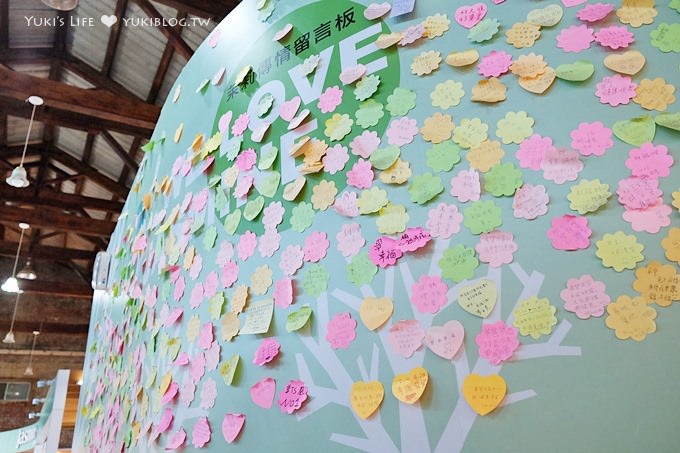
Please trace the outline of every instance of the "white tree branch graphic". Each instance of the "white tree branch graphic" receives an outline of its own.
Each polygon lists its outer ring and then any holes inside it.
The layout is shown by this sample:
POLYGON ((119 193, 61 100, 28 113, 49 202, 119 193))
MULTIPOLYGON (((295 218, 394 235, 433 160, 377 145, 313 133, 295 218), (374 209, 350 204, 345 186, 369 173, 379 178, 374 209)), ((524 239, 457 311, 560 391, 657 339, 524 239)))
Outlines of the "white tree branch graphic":
MULTIPOLYGON (((301 336, 302 343, 327 373, 335 388, 321 387, 315 383, 304 355, 297 352, 296 359, 300 377, 309 387, 312 398, 298 415, 299 421, 330 404, 335 404, 346 407, 351 411, 364 433, 364 438, 335 433, 330 436, 331 441, 366 452, 419 452, 434 451, 429 443, 423 410, 419 403, 413 405, 399 404, 400 443, 398 447, 384 428, 379 411, 367 420, 363 420, 354 414, 350 406, 349 395, 352 384, 356 381, 326 340, 315 340, 307 329, 301 336)), ((434 452, 456 452, 461 450, 477 416, 464 399, 459 397, 434 452)), ((571 328, 571 324, 564 319, 545 342, 521 346, 515 353, 511 361, 553 356, 581 356, 581 347, 563 346, 562 342, 571 328)), ((502 367, 492 365, 481 357, 471 366, 464 346, 451 362, 455 370, 459 395, 465 377, 472 373, 483 375, 498 374, 502 367)), ((522 290, 514 305, 538 293, 543 283, 544 275, 534 271, 529 275, 517 262, 507 266, 521 284, 522 290)), ((390 267, 385 270, 385 284, 382 296, 394 299, 395 289, 395 271, 399 273, 409 298, 415 280, 408 263, 402 262, 396 267, 390 267)), ((407 359, 392 353, 385 353, 393 375, 406 373, 423 364, 426 351, 424 346, 407 359)), ((377 297, 371 285, 365 285, 360 288, 360 295, 353 295, 341 289, 332 290, 330 295, 358 314, 359 307, 365 297, 377 297)), ((357 364, 361 381, 378 380, 380 349, 374 342, 368 370, 363 357, 358 357, 357 364)), ((501 269, 490 268, 485 278, 492 280, 498 288, 498 300, 492 312, 484 322, 495 322, 501 319, 503 300, 501 286, 501 269)), ((441 275, 438 263, 450 240, 434 240, 434 249, 427 275, 441 275)), ((323 293, 317 300, 316 318, 322 332, 329 320, 328 303, 328 293, 323 293)), ((507 394, 501 405, 508 405, 537 395, 533 389, 507 394)), ((413 318, 420 322, 422 328, 426 330, 433 325, 434 315, 420 312, 412 308, 413 318)), ((384 351, 390 351, 388 337, 390 322, 378 329, 378 338, 384 351)), ((459 284, 449 289, 447 304, 442 309, 456 300, 459 284)), ((505 321, 511 325, 513 318, 511 313, 505 321)), ((467 281, 461 284, 471 284, 467 281)))

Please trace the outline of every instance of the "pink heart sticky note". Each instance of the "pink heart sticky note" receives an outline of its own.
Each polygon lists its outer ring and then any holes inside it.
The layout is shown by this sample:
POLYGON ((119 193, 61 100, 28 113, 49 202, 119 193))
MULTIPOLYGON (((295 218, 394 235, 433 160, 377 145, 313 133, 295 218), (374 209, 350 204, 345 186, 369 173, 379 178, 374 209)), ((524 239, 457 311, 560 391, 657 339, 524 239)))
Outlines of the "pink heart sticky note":
POLYGON ((172 408, 166 408, 164 411, 161 419, 157 426, 157 430, 159 433, 163 433, 167 431, 171 425, 174 417, 172 408))
POLYGON ((174 450, 178 449, 184 445, 186 438, 186 433, 183 428, 181 428, 174 433, 168 442, 165 448, 167 450, 174 450))
POLYGON ((383 16, 391 10, 391 6, 390 3, 385 2, 380 4, 374 3, 369 5, 364 12, 364 17, 369 20, 374 20, 379 18, 383 16))
POLYGON ((353 83, 360 79, 365 75, 367 70, 366 66, 359 64, 359 65, 347 68, 340 74, 339 78, 343 84, 348 85, 353 83))
POLYGON ((203 448, 210 440, 211 436, 211 432, 210 427, 208 423, 207 417, 200 417, 194 426, 192 434, 192 445, 197 448, 203 448))
POLYGON ((254 384, 250 389, 251 398, 254 403, 263 408, 267 409, 271 408, 275 394, 276 388, 276 382, 273 378, 269 377, 261 380, 254 384))
POLYGON ((421 329, 419 320, 402 320, 392 325, 389 330, 388 341, 395 353, 403 357, 408 358, 412 356, 414 352, 421 347, 425 332, 421 329))
POLYGON ((477 3, 472 5, 459 7, 455 12, 455 21, 465 28, 469 29, 478 24, 485 16, 487 12, 487 6, 483 3, 477 3))
POLYGON ((162 404, 166 404, 173 400, 177 394, 179 389, 179 387, 177 383, 173 381, 168 388, 164 394, 161 401, 162 404))
POLYGON ((231 444, 236 438, 240 433, 244 425, 246 417, 244 414, 233 413, 225 414, 222 424, 222 429, 223 435, 226 441, 231 444))
POLYGON ((464 326, 457 320, 448 321, 444 326, 433 326, 427 330, 424 342, 428 348, 437 355, 445 359, 450 360, 456 355, 463 343, 464 337, 464 326))
POLYGON ((301 104, 301 99, 298 95, 290 100, 285 102, 281 104, 279 113, 281 118, 286 121, 290 122, 295 116, 301 104))

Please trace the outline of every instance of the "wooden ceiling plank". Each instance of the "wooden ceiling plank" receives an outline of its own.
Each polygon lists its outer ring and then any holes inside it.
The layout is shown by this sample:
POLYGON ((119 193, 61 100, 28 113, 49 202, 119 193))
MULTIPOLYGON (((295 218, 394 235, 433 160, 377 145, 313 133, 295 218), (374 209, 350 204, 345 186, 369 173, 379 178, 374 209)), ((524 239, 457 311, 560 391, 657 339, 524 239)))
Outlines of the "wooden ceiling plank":
MULTIPOLYGON (((40 331, 41 335, 54 334, 77 335, 86 335, 88 332, 89 325, 85 324, 70 324, 30 321, 15 320, 13 328, 14 332, 31 332, 41 326, 40 331)), ((0 320, 0 332, 6 332, 10 326, 10 320, 0 320)))
POLYGON ((77 172, 82 174, 97 184, 114 194, 124 199, 128 196, 129 189, 104 175, 89 165, 85 164, 72 156, 54 147, 51 151, 51 157, 55 160, 77 172))
MULTIPOLYGON (((88 115, 61 110, 53 108, 44 105, 36 111, 35 119, 39 122, 88 132, 97 132, 101 130, 106 130, 118 132, 128 135, 147 137, 150 136, 154 128, 146 125, 134 125, 126 124, 113 120, 106 120, 88 115)), ((24 101, 0 95, 0 112, 14 116, 29 119, 31 116, 32 106, 24 101)), ((99 93, 106 92, 105 90, 85 90, 88 97, 97 97, 99 93)))
POLYGON ((102 67, 101 73, 107 77, 111 76, 111 72, 121 33, 123 28, 122 24, 127 8, 128 0, 117 0, 114 14, 119 20, 112 26, 110 30, 106 53, 102 67))
POLYGON ((93 291, 90 285, 82 282, 45 281, 40 279, 36 280, 30 280, 18 279, 19 286, 25 293, 34 294, 42 294, 54 296, 58 296, 78 298, 92 298, 93 291))
POLYGON ((65 69, 69 70, 93 85, 99 88, 105 89, 119 96, 134 100, 140 100, 140 98, 131 92, 125 87, 104 75, 86 63, 79 59, 69 55, 62 63, 65 69))
POLYGON ((101 89, 87 90, 46 79, 31 76, 0 67, 0 95, 14 100, 25 101, 27 93, 40 96, 45 100, 45 105, 58 111, 87 116, 95 120, 106 120, 126 125, 146 128, 151 132, 154 128, 160 112, 159 107, 140 101, 136 101, 120 97, 101 89))
MULTIPOLYGON (((151 104, 155 104, 157 100, 164 81, 170 66, 175 50, 171 43, 168 42, 165 47, 164 51, 158 66, 146 101, 151 104)), ((179 32, 181 30, 180 21, 186 18, 187 14, 183 12, 178 12, 176 16, 178 24, 173 28, 179 32)))
MULTIPOLYGON (((94 141, 96 137, 93 133, 89 133, 86 138, 83 150, 81 161, 84 165, 89 165, 93 149, 94 141)), ((74 194, 80 195, 84 187, 85 179, 79 179, 76 183, 74 194)))
POLYGON ((42 209, 36 209, 34 210, 13 208, 15 209, 2 209, 0 212, 0 222, 7 224, 16 224, 23 222, 30 224, 32 228, 45 228, 60 231, 79 233, 99 237, 110 237, 115 228, 116 223, 70 215, 66 215, 56 216, 42 209))
POLYGON ((45 187, 40 192, 38 197, 33 196, 31 192, 24 189, 18 189, 10 187, 6 185, 0 185, 0 201, 7 201, 15 203, 20 203, 38 206, 44 206, 57 208, 74 211, 80 208, 115 213, 119 213, 123 210, 124 203, 115 201, 72 194, 62 193, 45 187))
POLYGON ((223 18, 240 2, 233 0, 194 0, 190 1, 182 0, 155 0, 157 3, 165 5, 198 17, 207 18, 223 18))
POLYGON ((132 171, 137 172, 138 166, 134 159, 111 134, 107 131, 102 131, 100 135, 110 146, 113 151, 120 157, 126 167, 128 167, 132 171))
POLYGON ((0 50, 4 50, 9 48, 9 0, 0 0, 0 50))
POLYGON ((0 62, 11 66, 21 64, 49 64, 54 57, 54 53, 52 48, 0 48, 0 62))
MULTIPOLYGON (((40 261, 52 261, 68 259, 69 260, 90 260, 95 258, 97 252, 84 250, 55 247, 37 244, 29 251, 28 244, 23 242, 21 256, 30 256, 33 260, 40 261)), ((7 241, 0 241, 0 256, 14 257, 19 243, 7 241)), ((39 240, 43 240, 51 235, 62 234, 57 232, 53 232, 39 237, 39 240)))
MULTIPOLYGON (((179 55, 180 55, 188 61, 193 55, 194 51, 181 36, 181 34, 173 28, 166 25, 161 25, 158 29, 169 41, 173 46, 179 55)), ((164 18, 160 12, 147 0, 135 0, 136 2, 149 18, 162 21, 164 18)))

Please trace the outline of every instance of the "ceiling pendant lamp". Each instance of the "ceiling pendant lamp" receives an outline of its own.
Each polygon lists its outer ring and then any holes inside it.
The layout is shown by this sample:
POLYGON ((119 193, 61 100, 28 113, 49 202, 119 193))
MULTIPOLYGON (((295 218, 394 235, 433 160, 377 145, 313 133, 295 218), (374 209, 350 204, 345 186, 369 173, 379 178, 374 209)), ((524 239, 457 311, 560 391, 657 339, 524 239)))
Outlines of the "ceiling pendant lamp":
POLYGON ((35 280, 37 279, 37 275, 31 264, 31 259, 29 258, 26 263, 24 267, 18 272, 16 276, 19 278, 26 280, 35 280))
POLYGON ((74 9, 78 6, 78 0, 42 0, 42 3, 53 9, 63 11, 70 11, 74 9))
POLYGON ((17 309, 20 297, 20 293, 17 293, 11 323, 9 332, 7 333, 2 341, 3 343, 8 344, 14 344, 15 342, 15 338, 13 330, 13 326, 14 326, 17 309))
POLYGON ((19 288, 18 283, 16 276, 17 266, 24 234, 27 229, 30 228, 30 225, 26 223, 20 223, 19 226, 21 230, 20 238, 16 253, 14 267, 12 272, 12 276, 7 279, 0 288, 5 292, 14 293, 20 293, 21 289, 19 288))
POLYGON ((38 335, 41 333, 37 330, 32 332, 33 334, 33 340, 31 352, 29 358, 29 363, 26 369, 25 368, 24 376, 33 376, 34 374, 32 367, 32 360, 38 335))
POLYGON ((20 188, 28 187, 29 183, 26 171, 23 165, 31 132, 36 108, 44 103, 43 98, 36 96, 30 96, 27 101, 33 105, 33 108, 30 120, 20 164, 20 165, 13 170, 10 177, 6 178, 7 184, 13 187, 20 188))

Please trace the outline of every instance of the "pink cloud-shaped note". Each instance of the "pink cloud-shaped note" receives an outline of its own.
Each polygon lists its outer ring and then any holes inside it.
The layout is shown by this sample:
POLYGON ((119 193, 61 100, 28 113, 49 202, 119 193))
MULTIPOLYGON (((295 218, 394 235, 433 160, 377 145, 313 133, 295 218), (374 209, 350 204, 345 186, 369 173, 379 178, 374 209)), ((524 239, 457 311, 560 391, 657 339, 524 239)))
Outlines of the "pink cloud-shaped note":
POLYGON ((290 380, 283 390, 279 395, 278 403, 279 407, 283 413, 291 414, 300 409, 308 396, 308 390, 303 381, 297 380, 290 380))
POLYGON ((304 253, 301 247, 296 245, 290 245, 281 253, 280 258, 279 267, 286 276, 292 276, 303 266, 304 253))
POLYGON ((580 155, 587 156, 593 155, 598 156, 604 155, 605 151, 613 146, 612 134, 612 130, 604 126, 602 122, 597 121, 592 123, 582 122, 575 131, 574 129, 570 134, 571 138, 571 147, 580 152, 580 155))
POLYGON ((576 15, 579 20, 586 22, 597 22, 603 19, 609 15, 614 9, 614 5, 607 3, 601 3, 597 3, 591 4, 586 5, 585 7, 578 11, 576 15))
POLYGON ((480 242, 475 246, 480 261, 487 263, 492 267, 497 268, 504 264, 508 264, 512 262, 514 252, 517 251, 518 247, 514 240, 513 234, 509 232, 496 231, 480 234, 480 242))
POLYGON ((275 284, 275 288, 273 294, 274 301, 276 305, 282 308, 286 308, 290 306, 293 302, 293 283, 292 279, 288 278, 284 278, 279 280, 275 284))
POLYGON ((426 225, 432 237, 447 239, 461 230, 460 226, 463 221, 463 216, 459 211, 457 206, 452 204, 441 203, 428 212, 428 219, 426 225))
POLYGON ((211 378, 208 378, 204 381, 202 390, 200 396, 200 407, 207 410, 214 407, 215 402, 217 394, 217 386, 215 380, 211 378))
POLYGON ((176 432, 175 431, 166 444, 166 450, 175 450, 181 448, 184 444, 186 440, 186 433, 183 428, 179 428, 176 432))
POLYGON ((376 132, 366 130, 360 135, 354 138, 350 145, 351 153, 362 158, 368 159, 372 153, 374 151, 380 146, 381 140, 376 132))
POLYGON ((274 360, 279 353, 281 346, 279 342, 274 338, 265 338, 260 344, 255 352, 253 363, 259 366, 262 366, 274 360))
POLYGON ((357 193, 353 192, 343 191, 335 200, 333 205, 333 209, 340 215, 347 217, 357 217, 359 214, 358 200, 357 193))
POLYGON ((507 73, 513 61, 511 55, 503 51, 492 51, 482 58, 478 66, 478 73, 485 77, 498 77, 503 74, 507 73))
POLYGON ((398 244, 399 249, 403 252, 412 252, 426 246, 429 241, 430 241, 431 237, 430 233, 421 227, 414 228, 407 228, 404 232, 400 234, 398 244))
POLYGON ((462 170, 455 176, 451 180, 451 187, 450 194, 458 199, 462 203, 479 200, 481 195, 481 185, 478 171, 472 169, 467 170, 462 170))
POLYGON ((637 85, 629 76, 622 76, 619 74, 615 74, 614 76, 604 77, 602 81, 596 85, 596 95, 600 100, 601 103, 613 106, 624 105, 629 104, 632 99, 637 95, 636 91, 637 85))
POLYGON ((363 236, 360 224, 356 223, 344 223, 341 228, 341 231, 336 235, 337 243, 337 247, 344 257, 351 257, 357 254, 365 244, 366 242, 363 236))
POLYGON ((323 92, 319 98, 318 107, 322 113, 329 113, 334 111, 342 102, 343 94, 343 90, 337 86, 333 86, 328 88, 323 92))
POLYGON ((584 275, 577 279, 573 278, 567 281, 566 288, 560 292, 560 296, 565 302, 564 306, 565 310, 575 313, 578 318, 583 319, 587 319, 592 316, 599 317, 603 315, 606 307, 612 299, 606 294, 606 288, 604 283, 595 280, 589 275, 584 275))
POLYGON ((233 261, 228 261, 220 268, 221 274, 221 283, 223 288, 228 288, 232 286, 236 282, 238 278, 239 268, 238 264, 233 261))
POLYGON ((541 165, 541 169, 543 172, 543 177, 547 180, 553 181, 557 184, 563 184, 568 181, 573 181, 577 179, 580 172, 584 166, 581 160, 578 152, 561 148, 547 150, 541 165))
POLYGON ((388 142, 390 145, 403 146, 412 142, 415 136, 418 134, 419 130, 416 120, 405 117, 396 119, 391 122, 386 134, 388 138, 388 142))
POLYGON ((673 158, 668 152, 668 148, 664 145, 655 145, 648 143, 633 149, 629 153, 629 158, 625 161, 626 166, 630 169, 633 176, 655 178, 670 176, 670 168, 674 162, 673 158))
POLYGON ((327 149, 326 155, 321 159, 326 173, 334 174, 344 169, 345 166, 349 159, 348 151, 346 147, 340 144, 334 146, 327 149))
POLYGON ((285 213, 285 209, 281 202, 277 201, 269 204, 263 211, 263 218, 262 222, 266 228, 274 228, 282 222, 285 213))
POLYGON ((422 346, 422 342, 425 336, 425 332, 421 327, 420 322, 416 320, 402 320, 395 323, 389 328, 388 341, 394 353, 405 358, 409 358, 422 346))
POLYGON ((592 231, 588 225, 588 219, 582 216, 566 215, 553 218, 551 227, 546 234, 551 239, 554 249, 570 251, 589 248, 590 242, 590 238, 592 231))
POLYGON ((562 29, 560 33, 557 37, 557 47, 563 49, 565 52, 576 53, 580 52, 589 48, 594 39, 594 30, 584 25, 573 25, 569 27, 562 29))
POLYGON ((422 275, 417 282, 412 285, 410 301, 417 309, 421 313, 438 313, 441 308, 447 304, 448 300, 447 294, 449 289, 439 276, 434 276, 422 275))
POLYGON ((250 120, 249 114, 245 112, 240 114, 238 118, 234 121, 232 128, 232 134, 235 136, 241 136, 247 128, 249 124, 250 120))
POLYGON ((235 164, 240 171, 247 171, 253 168, 257 160, 257 155, 252 147, 248 149, 243 151, 237 156, 235 164))
POLYGON ((369 257, 372 262, 382 268, 384 268, 396 264, 397 260, 403 256, 403 253, 399 247, 398 241, 389 237, 383 236, 378 238, 369 250, 369 257))
POLYGON ((318 262, 325 257, 330 244, 327 237, 326 233, 320 232, 312 232, 305 240, 303 248, 304 258, 305 262, 318 262))
POLYGON ((504 321, 500 320, 492 324, 483 324, 481 332, 475 337, 475 341, 479 348, 479 356, 487 360, 493 365, 498 365, 511 358, 515 351, 519 346, 518 334, 517 330, 513 327, 506 325, 504 321))
POLYGON ((634 177, 631 177, 620 180, 617 190, 617 196, 620 203, 624 205, 627 209, 645 209, 655 204, 662 193, 659 187, 659 182, 657 178, 634 177))
POLYGON ((346 349, 356 337, 356 332, 357 322, 351 317, 350 313, 345 312, 337 314, 331 319, 327 325, 327 333, 325 338, 330 344, 333 349, 346 349))
POLYGON ((534 170, 541 170, 541 164, 545 157, 546 152, 550 150, 555 150, 551 137, 543 137, 537 134, 534 134, 521 142, 518 150, 515 154, 521 168, 528 168, 534 170))
POLYGON ((266 258, 271 258, 280 247, 280 241, 281 237, 275 228, 265 228, 265 232, 261 235, 258 248, 261 257, 266 258))
POLYGON ((256 234, 250 231, 246 231, 243 235, 240 236, 239 241, 237 248, 238 257, 243 261, 247 260, 249 258, 254 254, 257 244, 257 238, 256 234))
POLYGON ((353 166, 351 170, 347 172, 347 184, 360 189, 367 189, 371 187, 373 183, 374 173, 370 161, 359 159, 353 166))
POLYGON ((629 31, 625 25, 623 26, 613 25, 608 27, 602 28, 594 34, 594 38, 597 43, 603 46, 614 50, 627 47, 634 42, 635 38, 633 33, 629 31))
POLYGON ((192 433, 192 445, 196 448, 202 448, 210 441, 211 437, 211 430, 208 421, 207 417, 200 417, 194 426, 192 433))
POLYGON ((528 220, 532 220, 547 213, 548 209, 549 197, 544 186, 538 185, 525 184, 515 192, 513 203, 513 215, 517 218, 523 218, 528 220))
POLYGON ((663 201, 660 197, 655 203, 644 209, 626 209, 622 216, 624 220, 630 223, 633 230, 640 232, 644 231, 653 234, 658 233, 661 228, 669 226, 671 222, 671 215, 673 211, 671 207, 663 203, 663 201))

